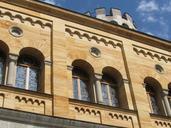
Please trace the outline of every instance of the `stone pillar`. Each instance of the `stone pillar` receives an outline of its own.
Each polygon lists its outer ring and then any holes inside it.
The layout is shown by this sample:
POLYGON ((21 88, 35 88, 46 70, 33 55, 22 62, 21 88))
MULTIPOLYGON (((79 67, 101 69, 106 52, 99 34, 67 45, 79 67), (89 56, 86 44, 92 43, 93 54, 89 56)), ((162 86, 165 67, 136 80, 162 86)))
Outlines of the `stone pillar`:
POLYGON ((9 54, 8 63, 8 69, 7 84, 9 86, 14 86, 15 84, 16 69, 17 62, 18 56, 18 55, 13 54, 9 54))
POLYGON ((44 65, 42 66, 44 69, 44 75, 41 79, 44 77, 43 81, 44 79, 44 81, 45 82, 41 83, 42 85, 44 83, 44 93, 51 94, 52 92, 52 86, 51 88, 52 82, 52 77, 51 79, 52 73, 51 69, 52 65, 52 62, 50 61, 45 60, 44 63, 44 65))
POLYGON ((167 90, 163 90, 163 97, 165 106, 167 113, 168 116, 171 116, 171 109, 168 97, 168 91, 167 90))
POLYGON ((95 72, 95 83, 96 91, 97 103, 102 104, 103 104, 102 92, 101 87, 101 82, 100 82, 102 78, 102 75, 100 74, 96 74, 95 72))
POLYGON ((123 79, 123 82, 126 95, 128 106, 129 109, 133 110, 134 108, 133 104, 133 100, 131 94, 129 81, 127 79, 123 79))
POLYGON ((67 68, 68 71, 67 72, 68 81, 67 79, 68 87, 68 93, 70 98, 74 98, 73 93, 73 84, 72 75, 72 71, 74 67, 72 65, 68 65, 67 68))

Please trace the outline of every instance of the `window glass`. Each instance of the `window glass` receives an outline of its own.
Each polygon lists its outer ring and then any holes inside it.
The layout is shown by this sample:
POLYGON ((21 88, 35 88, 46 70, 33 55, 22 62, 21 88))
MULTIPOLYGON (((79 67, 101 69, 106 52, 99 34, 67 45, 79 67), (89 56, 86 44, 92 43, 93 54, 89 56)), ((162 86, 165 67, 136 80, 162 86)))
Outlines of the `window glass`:
POLYGON ((150 95, 151 104, 153 111, 154 114, 158 114, 159 112, 159 108, 158 108, 156 100, 154 96, 152 95, 150 95))
POLYGON ((36 91, 38 86, 38 69, 30 68, 29 73, 29 90, 36 91))
POLYGON ((79 99, 78 92, 78 83, 77 80, 78 82, 77 78, 74 78, 73 76, 73 95, 75 99, 79 99))
POLYGON ((20 88, 25 89, 26 79, 26 74, 27 68, 22 66, 17 66, 16 80, 16 85, 15 83, 16 87, 20 88))
POLYGON ((108 94, 107 85, 103 83, 101 85, 102 92, 103 102, 105 105, 109 105, 109 98, 108 94))
POLYGON ((118 102, 117 93, 115 88, 111 86, 109 86, 110 90, 111 101, 111 105, 114 106, 118 106, 118 102))
POLYGON ((39 71, 40 63, 36 60, 37 59, 33 57, 28 55, 21 55, 18 60, 17 70, 16 77, 16 87, 24 89, 27 89, 32 91, 36 91, 38 90, 39 78, 39 71))
POLYGON ((0 57, 0 84, 4 83, 3 82, 3 73, 4 75, 3 71, 4 72, 3 68, 4 70, 4 58, 2 57, 0 57))
POLYGON ((81 100, 88 101, 90 101, 89 97, 88 90, 86 82, 80 79, 80 83, 81 95, 81 100))
POLYGON ((146 85, 146 89, 148 96, 150 100, 150 104, 152 109, 152 113, 157 114, 159 114, 159 109, 156 98, 156 94, 154 88, 150 85, 146 85))

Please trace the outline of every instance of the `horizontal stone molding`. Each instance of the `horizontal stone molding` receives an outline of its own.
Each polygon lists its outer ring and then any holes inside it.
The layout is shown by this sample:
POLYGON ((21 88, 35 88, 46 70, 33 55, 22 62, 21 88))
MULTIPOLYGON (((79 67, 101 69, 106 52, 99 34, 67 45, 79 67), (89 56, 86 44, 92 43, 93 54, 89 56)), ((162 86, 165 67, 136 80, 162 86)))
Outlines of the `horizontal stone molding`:
POLYGON ((109 113, 109 117, 112 119, 116 119, 126 121, 132 121, 132 117, 130 116, 117 113, 109 113))
POLYGON ((88 32, 88 31, 77 28, 67 25, 66 26, 65 31, 67 34, 68 32, 70 36, 74 36, 75 35, 79 37, 81 39, 85 38, 89 41, 95 40, 94 41, 99 44, 100 43, 102 43, 106 46, 112 46, 114 48, 118 47, 122 47, 122 43, 117 40, 110 38, 108 38, 102 35, 100 35, 96 33, 88 32))
POLYGON ((101 112, 100 114, 100 111, 93 109, 86 107, 88 108, 84 107, 76 106, 78 107, 75 107, 76 112, 84 114, 87 114, 96 116, 100 116, 101 112))
POLYGON ((133 51, 138 55, 144 55, 142 56, 147 57, 153 59, 157 59, 158 61, 162 61, 167 62, 165 63, 171 62, 171 56, 169 55, 163 54, 165 53, 160 53, 156 51, 141 47, 135 46, 133 46, 133 51))
POLYGON ((31 98, 20 96, 16 96, 15 99, 17 99, 18 102, 20 102, 24 101, 26 103, 31 102, 33 104, 41 105, 41 104, 45 105, 45 101, 44 101, 37 99, 31 98))
POLYGON ((35 26, 35 25, 39 25, 41 29, 42 28, 48 27, 50 28, 52 27, 52 23, 50 21, 46 21, 42 19, 27 15, 16 12, 10 10, 4 9, 0 7, 0 18, 9 17, 9 19, 13 21, 13 20, 17 19, 22 23, 26 22, 26 21, 30 23, 30 25, 35 26))
POLYGON ((163 121, 155 120, 155 124, 159 127, 166 127, 171 128, 171 123, 169 122, 163 121))

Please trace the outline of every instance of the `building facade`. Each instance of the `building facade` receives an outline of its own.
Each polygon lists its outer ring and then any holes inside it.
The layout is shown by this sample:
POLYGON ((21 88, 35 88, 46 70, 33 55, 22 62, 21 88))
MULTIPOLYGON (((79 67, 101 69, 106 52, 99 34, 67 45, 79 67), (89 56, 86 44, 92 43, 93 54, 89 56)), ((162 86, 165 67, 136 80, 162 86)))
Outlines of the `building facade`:
POLYGON ((112 9, 113 15, 107 17, 103 9, 96 10, 98 14, 96 18, 90 17, 90 13, 84 15, 40 2, 32 0, 1 0, 0 3, 0 87, 0 128, 21 128, 25 127, 30 128, 104 128, 171 128, 171 46, 170 41, 165 40, 136 31, 132 18, 127 14, 121 17, 120 10, 112 9))

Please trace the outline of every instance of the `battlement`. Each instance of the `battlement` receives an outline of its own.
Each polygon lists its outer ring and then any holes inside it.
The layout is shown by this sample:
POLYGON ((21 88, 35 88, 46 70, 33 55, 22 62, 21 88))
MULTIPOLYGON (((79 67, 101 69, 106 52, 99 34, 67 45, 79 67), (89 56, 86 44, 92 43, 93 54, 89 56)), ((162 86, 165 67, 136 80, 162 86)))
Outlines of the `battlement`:
POLYGON ((106 10, 105 8, 99 8, 95 10, 95 16, 93 16, 91 12, 86 12, 86 15, 98 18, 99 19, 110 22, 114 24, 116 24, 124 26, 124 27, 136 30, 136 25, 135 27, 134 22, 131 16, 127 13, 123 13, 123 14, 122 16, 121 10, 112 8, 110 11, 110 15, 107 15, 106 10))

